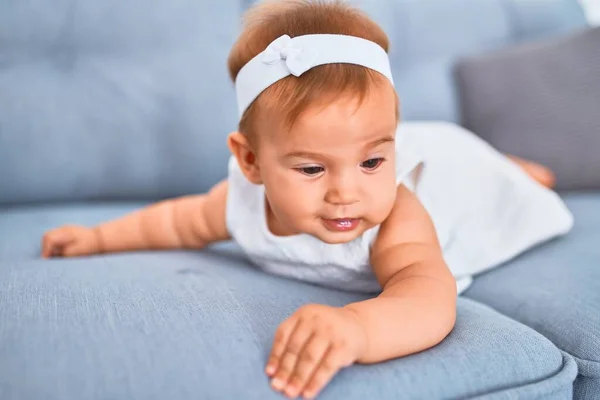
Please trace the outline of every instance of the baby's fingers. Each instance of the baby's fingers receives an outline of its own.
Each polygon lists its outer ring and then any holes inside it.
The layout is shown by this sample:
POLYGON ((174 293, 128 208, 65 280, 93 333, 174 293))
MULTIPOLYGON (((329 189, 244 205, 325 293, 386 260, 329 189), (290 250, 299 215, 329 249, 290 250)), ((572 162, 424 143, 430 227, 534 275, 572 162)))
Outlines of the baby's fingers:
POLYGON ((87 244, 83 243, 71 243, 62 249, 62 257, 76 257, 86 255, 91 253, 91 250, 87 244))
POLYGON ((301 320, 296 326, 287 343, 283 354, 280 359, 278 369, 272 381, 273 388, 279 391, 286 389, 289 379, 297 364, 299 355, 301 354, 307 342, 310 338, 312 334, 312 328, 309 323, 301 320))
POLYGON ((305 346, 300 355, 295 369, 292 375, 289 383, 285 391, 285 394, 292 398, 297 397, 302 391, 308 383, 310 379, 314 374, 328 350, 330 344, 329 340, 319 336, 314 335, 305 346))
POLYGON ((340 369, 348 364, 343 354, 332 347, 330 347, 314 373, 305 389, 303 390, 302 394, 305 399, 314 399, 318 394, 330 381, 333 377, 340 369))
POLYGON ((274 342, 272 348, 268 363, 267 362, 266 372, 268 376, 273 376, 279 368, 280 361, 284 353, 289 339, 295 328, 297 323, 297 318, 291 317, 280 325, 275 334, 274 342))
POLYGON ((43 238, 42 243, 42 257, 46 258, 61 254, 63 248, 73 240, 72 235, 65 232, 58 231, 54 231, 46 234, 43 238))

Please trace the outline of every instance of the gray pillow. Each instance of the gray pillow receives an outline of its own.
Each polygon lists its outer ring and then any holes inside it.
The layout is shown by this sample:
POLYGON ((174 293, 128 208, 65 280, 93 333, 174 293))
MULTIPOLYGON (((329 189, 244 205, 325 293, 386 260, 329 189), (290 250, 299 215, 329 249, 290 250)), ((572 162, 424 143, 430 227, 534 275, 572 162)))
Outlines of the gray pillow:
POLYGON ((564 190, 600 188, 600 27, 590 28, 562 37, 515 47, 501 52, 461 60, 457 66, 457 78, 462 107, 462 124, 501 151, 533 160, 549 166, 557 175, 557 189, 564 190))

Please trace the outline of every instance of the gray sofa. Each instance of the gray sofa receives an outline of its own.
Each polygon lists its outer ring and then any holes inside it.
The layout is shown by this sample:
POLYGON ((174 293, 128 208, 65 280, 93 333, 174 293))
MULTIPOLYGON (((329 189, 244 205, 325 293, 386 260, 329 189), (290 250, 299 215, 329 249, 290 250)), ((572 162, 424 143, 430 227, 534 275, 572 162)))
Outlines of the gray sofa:
MULTIPOLYGON (((66 223, 95 224, 162 198, 204 191, 226 174, 226 135, 237 126, 234 90, 226 75, 225 60, 249 1, 149 0, 0 1, 0 399, 277 399, 263 371, 274 330, 283 319, 301 305, 312 302, 339 305, 362 298, 357 294, 331 290, 267 275, 251 267, 234 243, 223 243, 203 251, 145 252, 48 261, 39 259, 39 241, 46 230, 66 223)), ((459 301, 457 326, 446 340, 431 350, 377 365, 352 367, 341 372, 322 394, 321 399, 426 399, 449 398, 531 399, 600 399, 600 191, 561 193, 575 216, 575 227, 568 236, 543 245, 479 277, 459 301)), ((392 61, 405 119, 460 121, 460 107, 452 68, 460 58, 573 31, 586 25, 582 11, 574 0, 380 0, 361 3, 392 37, 392 61)))

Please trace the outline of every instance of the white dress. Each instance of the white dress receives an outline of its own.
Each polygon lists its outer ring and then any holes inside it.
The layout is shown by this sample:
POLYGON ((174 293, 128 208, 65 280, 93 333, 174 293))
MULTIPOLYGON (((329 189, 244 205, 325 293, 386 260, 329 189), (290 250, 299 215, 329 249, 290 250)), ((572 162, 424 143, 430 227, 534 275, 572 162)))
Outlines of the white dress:
MULTIPOLYGON (((396 135, 396 180, 414 192, 432 217, 443 251, 444 258, 456 279, 459 293, 468 288, 473 275, 501 264, 539 243, 568 232, 573 224, 572 215, 558 195, 533 181, 518 166, 470 132, 454 124, 436 122, 432 123, 402 123, 396 135)), ((267 227, 264 186, 251 184, 241 172, 236 160, 232 157, 229 163, 228 192, 226 218, 228 231, 254 264, 268 273, 350 291, 376 292, 381 290, 369 263, 370 248, 379 231, 378 226, 366 231, 362 236, 349 243, 330 245, 306 234, 282 237, 273 235, 267 227)))

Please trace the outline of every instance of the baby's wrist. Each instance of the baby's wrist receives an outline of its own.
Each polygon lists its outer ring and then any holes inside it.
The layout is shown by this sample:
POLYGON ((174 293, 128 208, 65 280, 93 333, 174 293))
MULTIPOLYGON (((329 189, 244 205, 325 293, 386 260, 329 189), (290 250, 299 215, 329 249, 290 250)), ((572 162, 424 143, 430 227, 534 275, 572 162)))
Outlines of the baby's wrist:
POLYGON ((99 226, 97 226, 91 229, 94 237, 95 243, 95 252, 99 254, 104 253, 105 249, 104 243, 101 231, 99 226))
POLYGON ((369 353, 370 342, 367 324, 362 314, 359 309, 353 307, 353 304, 349 304, 341 308, 356 321, 358 327, 360 328, 363 341, 363 345, 356 357, 356 361, 360 362, 366 358, 369 353))

